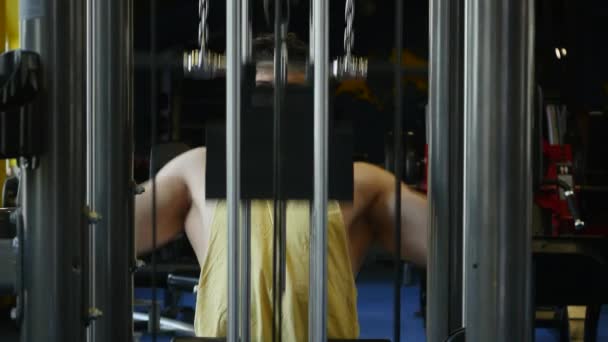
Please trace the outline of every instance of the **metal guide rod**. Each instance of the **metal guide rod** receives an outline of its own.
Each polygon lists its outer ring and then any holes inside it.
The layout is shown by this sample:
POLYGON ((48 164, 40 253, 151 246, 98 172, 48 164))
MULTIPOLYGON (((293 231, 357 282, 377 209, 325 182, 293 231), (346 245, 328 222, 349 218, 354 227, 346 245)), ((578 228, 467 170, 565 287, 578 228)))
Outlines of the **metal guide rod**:
POLYGON ((87 125, 89 146, 88 165, 88 188, 89 206, 98 218, 92 222, 90 259, 91 269, 90 294, 91 302, 90 307, 101 315, 91 323, 89 341, 128 341, 133 339, 132 303, 133 280, 131 271, 134 259, 133 242, 133 212, 134 188, 132 168, 133 162, 132 68, 133 60, 132 23, 132 1, 114 0, 88 0, 88 31, 89 39, 87 53, 89 77, 87 91, 88 118, 87 125))
POLYGON ((239 324, 249 324, 249 322, 243 322, 239 314, 240 283, 239 270, 239 217, 240 185, 240 124, 241 98, 241 49, 242 45, 241 38, 241 8, 239 0, 228 0, 226 9, 227 31, 226 53, 227 57, 226 99, 227 111, 226 123, 227 173, 227 198, 228 232, 228 326, 227 334, 228 342, 239 342, 239 324))
MULTIPOLYGON (((240 239, 239 246, 240 268, 239 281, 240 285, 239 287, 240 293, 238 294, 240 315, 239 333, 241 342, 246 342, 250 341, 250 319, 251 275, 250 277, 251 263, 250 259, 251 253, 251 201, 247 200, 242 203, 242 216, 239 239, 240 239)), ((252 28, 251 7, 248 0, 241 0, 241 34, 240 38, 242 58, 242 66, 252 61, 252 28)), ((242 79, 239 78, 238 88, 241 89, 242 79)), ((238 133, 237 139, 240 139, 240 127, 238 133)), ((243 69, 239 66, 239 72, 243 69)), ((241 96, 239 93, 239 104, 241 96)), ((240 152, 238 157, 240 161, 240 152)), ((237 199, 240 200, 240 194, 237 199)))
POLYGON ((242 325, 241 323, 240 330, 241 342, 246 342, 250 341, 250 302, 251 288, 250 284, 251 274, 250 272, 251 268, 250 264, 251 238, 251 200, 245 200, 242 204, 242 222, 240 238, 240 279, 241 285, 240 287, 242 292, 239 297, 239 305, 242 325))
POLYGON ((243 64, 251 62, 252 56, 252 35, 253 31, 252 16, 252 9, 250 5, 249 0, 241 0, 241 18, 242 22, 241 31, 241 46, 242 52, 243 64))
MULTIPOLYGON (((94 128, 91 124, 93 110, 96 98, 93 95, 92 85, 95 81, 95 74, 93 66, 97 57, 93 53, 93 34, 92 27, 95 23, 93 12, 93 0, 88 0, 86 4, 86 16, 87 20, 86 25, 87 30, 86 39, 86 80, 87 84, 86 101, 86 112, 87 118, 86 124, 87 128, 86 139, 87 152, 86 161, 86 199, 88 208, 94 208, 94 203, 93 188, 95 187, 94 164, 93 159, 95 155, 94 151, 96 147, 94 139, 94 128)), ((88 293, 89 301, 88 306, 94 308, 96 304, 96 294, 97 290, 96 273, 96 260, 95 253, 93 252, 96 241, 95 233, 92 230, 88 237, 89 258, 88 263, 89 267, 88 282, 88 293)), ((87 329, 87 341, 95 341, 95 337, 94 325, 90 324, 89 329, 87 329)), ((89 222, 89 229, 94 227, 94 223, 89 222)))
POLYGON ((281 129, 285 95, 285 88, 287 84, 287 67, 288 53, 286 42, 289 20, 289 3, 282 0, 275 0, 274 15, 274 53, 273 74, 274 82, 273 103, 274 117, 273 138, 274 142, 273 147, 274 200, 273 211, 274 221, 273 238, 274 242, 273 253, 273 341, 277 342, 282 341, 282 304, 286 274, 285 264, 286 242, 285 210, 286 206, 282 188, 282 175, 283 153, 281 144, 282 138, 281 129))
POLYGON ((85 73, 85 31, 86 8, 84 1, 68 0, 20 0, 21 47, 25 50, 39 52, 43 66, 42 89, 34 105, 36 120, 44 120, 46 129, 43 136, 44 152, 35 160, 24 160, 24 175, 22 180, 24 219, 24 242, 19 245, 25 248, 24 267, 23 323, 21 327, 21 342, 46 341, 85 341, 85 307, 83 269, 88 267, 84 251, 87 225, 85 218, 86 186, 85 73))
POLYGON ((314 37, 315 39, 314 26, 314 10, 315 0, 309 0, 309 58, 308 65, 310 66, 314 65, 315 52, 314 37))
POLYGON ((527 70, 527 84, 526 92, 527 106, 526 108, 528 115, 526 122, 528 128, 527 133, 527 159, 529 162, 527 168, 528 172, 525 185, 530 193, 526 200, 526 215, 530 224, 526 234, 528 237, 526 249, 529 251, 529 258, 525 262, 525 266, 524 273, 528 275, 525 291, 524 306, 524 327, 525 341, 534 341, 535 337, 534 323, 536 306, 534 300, 534 285, 532 253, 532 236, 533 198, 531 193, 534 191, 534 175, 532 171, 534 163, 532 158, 536 156, 533 131, 535 123, 536 97, 536 58, 535 54, 536 40, 536 1, 528 0, 525 4, 528 15, 523 25, 525 31, 524 35, 527 41, 527 50, 525 55, 527 70))
POLYGON ((430 59, 429 132, 429 250, 427 292, 427 337, 429 342, 444 342, 450 334, 462 326, 462 181, 463 98, 463 45, 464 39, 462 27, 463 20, 464 0, 431 0, 430 5, 430 59))
POLYGON ((531 305, 531 209, 532 205, 531 130, 532 115, 531 108, 533 76, 533 0, 466 0, 465 27, 465 94, 464 183, 465 271, 465 321, 467 341, 477 342, 494 341, 531 341, 533 319, 531 305))
POLYGON ((320 342, 326 341, 327 307, 327 239, 328 165, 328 105, 329 83, 328 77, 329 45, 329 1, 321 0, 313 0, 314 42, 314 58, 315 62, 314 69, 314 186, 313 207, 310 256, 310 278, 309 289, 310 293, 309 312, 309 341, 320 342))

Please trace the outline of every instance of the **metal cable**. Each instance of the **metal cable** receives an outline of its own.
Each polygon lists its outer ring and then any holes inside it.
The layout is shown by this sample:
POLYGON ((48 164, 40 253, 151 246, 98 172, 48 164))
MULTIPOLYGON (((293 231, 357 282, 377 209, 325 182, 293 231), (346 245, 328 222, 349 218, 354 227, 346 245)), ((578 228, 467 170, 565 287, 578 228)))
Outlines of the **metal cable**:
MULTIPOLYGON (((272 17, 270 13, 270 0, 264 0, 263 5, 264 13, 264 17, 267 25, 270 27, 274 25, 274 23, 272 23, 272 17)), ((291 5, 291 1, 287 1, 286 3, 285 22, 289 23, 290 19, 291 5)), ((277 12, 275 8, 275 10, 275 15, 277 12)), ((276 3, 277 0, 275 0, 276 3)))
POLYGON ((156 254, 157 240, 156 189, 156 171, 154 165, 156 165, 155 147, 156 143, 157 123, 156 117, 157 107, 157 102, 156 95, 157 91, 156 58, 156 22, 157 0, 150 0, 150 59, 151 63, 150 78, 150 102, 151 120, 150 129, 151 155, 150 153, 151 163, 150 174, 152 189, 152 247, 153 253, 151 254, 152 274, 151 278, 152 296, 152 301, 151 314, 152 320, 151 324, 152 330, 152 341, 157 342, 158 322, 157 318, 158 316, 156 275, 157 273, 157 265, 156 254))
POLYGON ((263 3, 264 15, 266 23, 266 24, 268 27, 272 26, 271 20, 270 9, 270 0, 264 0, 263 3))
POLYGON ((273 172, 274 176, 273 189, 274 202, 273 211, 273 298, 273 342, 282 341, 282 303, 285 280, 285 246, 286 242, 285 215, 286 206, 283 195, 281 166, 282 162, 281 136, 282 120, 282 114, 284 106, 285 90, 287 79, 287 62, 288 56, 285 41, 287 34, 289 22, 289 3, 283 12, 283 0, 275 0, 274 33, 274 98, 273 102, 274 114, 273 136, 274 140, 273 151, 273 172))
POLYGON ((402 202, 401 197, 402 193, 401 188, 402 166, 402 140, 403 122, 402 118, 403 110, 402 95, 403 81, 402 77, 403 73, 401 65, 402 56, 403 34, 403 1, 397 0, 395 7, 395 28, 396 26, 395 39, 396 58, 395 65, 395 99, 394 130, 393 134, 394 142, 394 160, 395 190, 396 194, 395 201, 395 246, 394 263, 395 270, 394 293, 394 337, 392 341, 401 342, 401 284, 402 280, 401 253, 401 212, 402 202))

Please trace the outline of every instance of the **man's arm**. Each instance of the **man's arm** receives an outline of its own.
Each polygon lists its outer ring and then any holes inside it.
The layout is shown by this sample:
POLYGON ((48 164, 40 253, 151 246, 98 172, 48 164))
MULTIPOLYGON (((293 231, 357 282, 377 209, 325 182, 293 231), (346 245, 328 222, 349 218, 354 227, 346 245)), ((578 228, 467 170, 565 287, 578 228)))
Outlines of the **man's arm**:
MULTIPOLYGON (((156 213, 157 235, 157 246, 162 246, 173 239, 183 231, 185 220, 190 208, 192 201, 185 177, 188 165, 192 156, 192 152, 186 152, 171 161, 158 172, 156 179, 156 213)), ((137 196, 135 202, 135 248, 138 255, 152 251, 152 239, 152 214, 153 196, 152 181, 144 183, 145 192, 137 196)))
MULTIPOLYGON (((365 198, 363 211, 380 244, 389 252, 395 252, 395 230, 394 226, 396 211, 395 202, 396 196, 394 175, 374 165, 363 163, 355 163, 355 191, 363 193, 357 198, 365 198)), ((402 183, 401 207, 399 211, 401 216, 401 254, 403 258, 420 266, 426 266, 427 252, 427 201, 425 195, 416 192, 402 183)))

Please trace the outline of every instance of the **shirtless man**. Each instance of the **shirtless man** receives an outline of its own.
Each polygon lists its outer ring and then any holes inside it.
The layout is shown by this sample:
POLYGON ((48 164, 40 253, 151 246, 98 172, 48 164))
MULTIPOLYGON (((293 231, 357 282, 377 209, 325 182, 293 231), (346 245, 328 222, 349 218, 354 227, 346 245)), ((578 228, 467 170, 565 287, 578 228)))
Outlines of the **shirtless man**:
MULTIPOLYGON (((425 197, 402 184, 402 208, 395 208, 395 180, 392 174, 378 167, 365 163, 354 163, 354 200, 350 202, 330 202, 328 213, 328 338, 358 338, 359 331, 356 308, 356 291, 354 279, 371 245, 378 244, 389 252, 394 251, 394 216, 399 213, 402 218, 402 258, 425 267, 427 251, 427 205, 425 197)), ((227 223, 225 202, 208 200, 205 195, 206 148, 197 148, 180 155, 161 169, 157 176, 157 242, 160 247, 185 231, 201 266, 196 310, 195 327, 197 335, 207 337, 222 337, 226 336, 227 276, 227 223)), ((308 299, 309 208, 307 203, 291 202, 287 205, 286 218, 287 231, 286 286, 283 303, 283 341, 307 341, 308 299)), ((272 202, 259 200, 252 203, 251 216, 252 239, 251 244, 251 279, 252 297, 251 327, 252 341, 270 341, 272 334, 272 202)), ((135 211, 136 249, 139 254, 149 252, 152 247, 151 185, 146 182, 144 194, 137 197, 135 211)), ((266 39, 256 39, 254 43, 254 55, 260 65, 267 65, 272 56, 273 41, 266 39)), ((290 61, 306 54, 306 46, 296 41, 289 43, 290 61)), ((257 82, 272 81, 272 68, 258 67, 257 82)), ((304 79, 302 72, 289 73, 288 82, 298 82, 304 79)))

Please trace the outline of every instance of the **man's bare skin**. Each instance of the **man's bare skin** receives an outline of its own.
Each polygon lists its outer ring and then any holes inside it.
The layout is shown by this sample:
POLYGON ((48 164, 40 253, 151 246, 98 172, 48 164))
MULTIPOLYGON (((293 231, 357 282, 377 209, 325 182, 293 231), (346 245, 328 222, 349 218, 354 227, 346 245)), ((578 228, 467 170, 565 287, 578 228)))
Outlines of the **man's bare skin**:
MULTIPOLYGON (((205 181, 206 149, 196 148, 179 156, 169 163, 158 173, 156 181, 157 230, 157 244, 161 246, 175 238, 184 230, 197 256, 200 265, 204 264, 209 245, 210 230, 216 202, 205 198, 205 181)), ((392 174, 378 167, 365 163, 355 163, 353 167, 354 175, 354 202, 341 202, 340 206, 348 235, 353 274, 357 274, 371 245, 377 243, 389 252, 394 252, 395 180, 392 174)), ((403 258, 420 266, 426 266, 427 244, 427 208, 426 197, 402 184, 402 234, 401 249, 403 258)), ((135 209, 136 250, 138 254, 149 252, 152 248, 152 192, 151 185, 148 181, 145 185, 145 193, 137 197, 135 209)))

